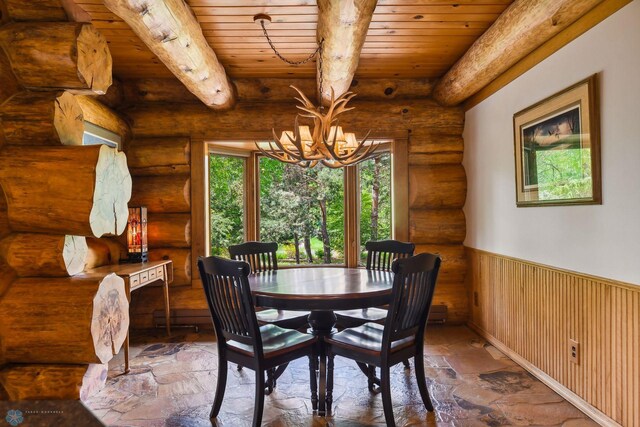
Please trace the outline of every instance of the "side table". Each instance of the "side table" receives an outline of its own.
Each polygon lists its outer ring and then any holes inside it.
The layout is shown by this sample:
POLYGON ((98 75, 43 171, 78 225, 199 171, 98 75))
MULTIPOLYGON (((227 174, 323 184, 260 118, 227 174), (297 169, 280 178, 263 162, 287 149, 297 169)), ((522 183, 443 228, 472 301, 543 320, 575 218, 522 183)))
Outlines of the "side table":
MULTIPOLYGON (((84 274, 91 274, 95 273, 104 274, 114 273, 122 278, 125 283, 125 289, 128 300, 131 301, 131 292, 153 283, 162 281, 164 294, 166 325, 167 334, 171 335, 170 324, 169 285, 173 280, 172 260, 159 260, 150 262, 108 265, 85 271, 84 274)), ((125 374, 130 372, 129 365, 129 332, 127 332, 127 336, 124 343, 125 374)))

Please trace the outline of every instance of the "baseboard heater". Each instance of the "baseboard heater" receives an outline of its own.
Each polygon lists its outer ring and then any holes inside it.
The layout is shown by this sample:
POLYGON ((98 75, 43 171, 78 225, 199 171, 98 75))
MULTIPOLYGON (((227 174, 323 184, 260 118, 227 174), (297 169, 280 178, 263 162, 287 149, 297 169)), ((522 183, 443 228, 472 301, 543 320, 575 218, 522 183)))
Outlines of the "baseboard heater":
POLYGON ((448 307, 445 305, 432 305, 430 310, 428 319, 428 323, 432 323, 441 324, 446 322, 448 318, 448 307))
MULTIPOLYGON (((212 321, 208 309, 176 309, 170 311, 170 321, 172 326, 181 327, 193 327, 197 329, 201 328, 212 328, 212 321)), ((432 305, 428 320, 429 323, 445 323, 447 319, 448 310, 446 305, 432 305)), ((153 314, 155 326, 165 328, 165 312, 162 310, 156 310, 153 314)))

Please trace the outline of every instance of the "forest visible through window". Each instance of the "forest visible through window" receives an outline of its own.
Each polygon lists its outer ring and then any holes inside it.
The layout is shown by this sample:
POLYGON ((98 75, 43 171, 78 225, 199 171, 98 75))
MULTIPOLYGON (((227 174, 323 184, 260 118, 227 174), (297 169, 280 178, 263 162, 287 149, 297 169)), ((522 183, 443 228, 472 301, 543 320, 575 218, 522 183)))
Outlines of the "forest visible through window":
MULTIPOLYGON (((259 160, 259 233, 261 241, 276 241, 279 246, 277 257, 280 265, 314 264, 345 264, 345 202, 344 169, 333 169, 321 166, 305 169, 261 156, 259 160)), ((210 199, 211 251, 213 255, 228 256, 227 246, 244 241, 244 179, 245 159, 219 155, 210 155, 210 199)), ((359 190, 356 194, 347 194, 360 207, 359 214, 361 250, 361 259, 367 258, 363 247, 365 241, 391 238, 391 157, 388 152, 358 164, 360 181, 359 190)))
POLYGON ((244 180, 245 158, 211 154, 209 158, 209 198, 210 214, 209 218, 210 224, 210 253, 213 255, 229 257, 228 246, 244 242, 244 180))

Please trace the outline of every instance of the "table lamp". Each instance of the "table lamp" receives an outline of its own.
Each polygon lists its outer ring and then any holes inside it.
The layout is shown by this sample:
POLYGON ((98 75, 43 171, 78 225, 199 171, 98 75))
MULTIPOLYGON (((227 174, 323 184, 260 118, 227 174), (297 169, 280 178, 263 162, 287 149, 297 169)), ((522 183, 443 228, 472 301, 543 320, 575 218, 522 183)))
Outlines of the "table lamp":
POLYGON ((128 261, 132 263, 141 262, 148 262, 147 222, 147 209, 144 205, 137 207, 129 207, 127 239, 128 247, 128 261))

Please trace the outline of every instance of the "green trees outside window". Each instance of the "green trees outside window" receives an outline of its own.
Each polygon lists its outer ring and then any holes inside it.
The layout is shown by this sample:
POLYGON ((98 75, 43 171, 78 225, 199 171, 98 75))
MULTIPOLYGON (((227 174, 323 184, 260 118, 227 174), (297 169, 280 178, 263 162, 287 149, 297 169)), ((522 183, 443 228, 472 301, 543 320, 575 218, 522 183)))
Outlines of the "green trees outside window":
POLYGON ((321 264, 344 263, 344 181, 342 169, 332 169, 320 166, 310 169, 306 169, 267 158, 260 158, 260 236, 262 241, 275 241, 279 243, 279 261, 284 264, 321 264))
POLYGON ((359 164, 360 192, 360 262, 364 265, 367 255, 363 245, 368 241, 392 239, 392 215, 391 180, 391 156, 388 152, 374 158, 363 162, 359 164))
MULTIPOLYGON (((344 169, 332 169, 320 166, 310 169, 305 169, 264 157, 259 158, 257 176, 259 196, 259 235, 261 241, 274 241, 279 244, 278 259, 280 265, 313 264, 345 264, 345 199, 352 199, 351 203, 360 207, 359 225, 362 256, 365 241, 391 238, 391 157, 389 153, 381 153, 379 157, 357 164, 360 179, 358 189, 352 194, 345 194, 344 169)), ((228 256, 226 246, 244 241, 245 233, 243 222, 245 201, 244 188, 245 164, 246 160, 242 158, 211 154, 209 158, 211 254, 228 256)))
POLYGON ((209 157, 209 199, 210 213, 209 217, 210 225, 210 253, 213 255, 229 257, 227 246, 244 242, 244 183, 245 159, 243 158, 212 154, 209 157))

